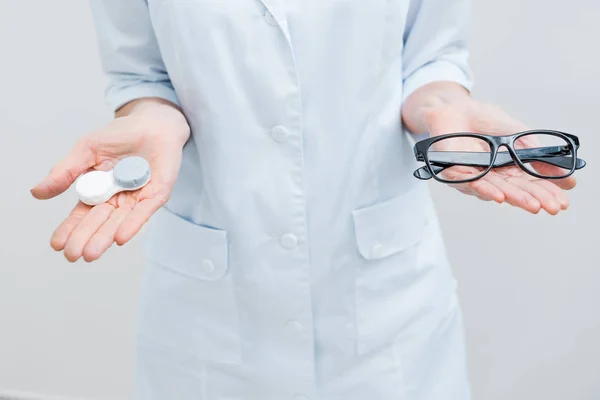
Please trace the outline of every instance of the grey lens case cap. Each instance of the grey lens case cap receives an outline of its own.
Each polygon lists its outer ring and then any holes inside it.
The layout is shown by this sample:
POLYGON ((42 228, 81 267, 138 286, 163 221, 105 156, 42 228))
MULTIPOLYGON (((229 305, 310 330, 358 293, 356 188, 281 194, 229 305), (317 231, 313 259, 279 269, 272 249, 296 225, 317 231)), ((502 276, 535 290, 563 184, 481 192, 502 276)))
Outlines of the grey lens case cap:
POLYGON ((113 172, 115 183, 124 188, 129 189, 137 188, 145 185, 150 179, 151 175, 151 171, 149 163, 144 158, 136 156, 128 157, 121 160, 115 165, 113 172))

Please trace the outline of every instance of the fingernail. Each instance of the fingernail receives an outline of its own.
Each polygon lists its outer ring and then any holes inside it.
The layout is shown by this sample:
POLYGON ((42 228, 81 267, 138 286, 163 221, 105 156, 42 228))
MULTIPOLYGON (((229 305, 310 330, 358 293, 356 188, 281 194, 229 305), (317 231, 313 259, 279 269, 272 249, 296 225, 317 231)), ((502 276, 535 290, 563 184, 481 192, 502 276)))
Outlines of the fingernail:
POLYGON ((32 192, 37 189, 38 190, 42 189, 46 184, 45 179, 37 184, 32 188, 31 188, 30 192, 32 192))
POLYGON ((33 186, 30 190, 30 192, 32 192, 38 188, 40 187, 43 182, 44 181, 40 182, 33 186))

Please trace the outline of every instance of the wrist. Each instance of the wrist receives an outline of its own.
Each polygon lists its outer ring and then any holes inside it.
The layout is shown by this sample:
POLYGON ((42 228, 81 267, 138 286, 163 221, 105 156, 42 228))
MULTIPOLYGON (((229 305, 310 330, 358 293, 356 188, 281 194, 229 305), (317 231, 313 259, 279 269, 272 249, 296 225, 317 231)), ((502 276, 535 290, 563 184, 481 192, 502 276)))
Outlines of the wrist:
POLYGON ((186 143, 190 135, 190 128, 186 118, 181 109, 172 103, 160 98, 141 98, 128 103, 115 112, 116 119, 126 117, 135 121, 135 124, 140 132, 155 132, 161 134, 166 134, 180 141, 182 146, 186 143))
POLYGON ((402 111, 402 118, 405 125, 411 133, 431 133, 431 127, 441 116, 450 113, 459 113, 465 115, 473 106, 475 102, 470 96, 469 91, 461 85, 451 82, 435 82, 424 86, 409 96, 404 103, 402 111))
MULTIPOLYGON (((440 126, 441 122, 453 121, 454 124, 465 125, 469 125, 470 117, 476 114, 475 111, 479 103, 469 97, 460 99, 458 98, 448 102, 443 102, 422 107, 422 109, 418 112, 418 116, 420 123, 424 128, 425 132, 432 136, 436 136, 436 132, 440 132, 440 129, 445 130, 444 126, 440 126)), ((449 130, 454 128, 447 127, 449 130)))

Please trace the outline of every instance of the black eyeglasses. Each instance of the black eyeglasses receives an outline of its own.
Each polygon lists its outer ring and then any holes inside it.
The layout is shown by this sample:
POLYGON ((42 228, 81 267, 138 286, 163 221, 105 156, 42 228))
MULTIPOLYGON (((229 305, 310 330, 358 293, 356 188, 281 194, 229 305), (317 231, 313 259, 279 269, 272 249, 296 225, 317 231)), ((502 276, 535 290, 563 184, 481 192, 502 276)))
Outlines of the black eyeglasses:
POLYGON ((543 179, 563 179, 570 176, 577 170, 585 167, 586 161, 576 158, 580 144, 577 136, 557 131, 547 130, 533 130, 505 136, 494 136, 472 133, 455 133, 434 137, 417 142, 413 148, 417 161, 425 162, 425 166, 416 170, 413 175, 420 180, 434 179, 443 183, 465 183, 474 181, 483 177, 493 168, 516 165, 532 176, 543 179))

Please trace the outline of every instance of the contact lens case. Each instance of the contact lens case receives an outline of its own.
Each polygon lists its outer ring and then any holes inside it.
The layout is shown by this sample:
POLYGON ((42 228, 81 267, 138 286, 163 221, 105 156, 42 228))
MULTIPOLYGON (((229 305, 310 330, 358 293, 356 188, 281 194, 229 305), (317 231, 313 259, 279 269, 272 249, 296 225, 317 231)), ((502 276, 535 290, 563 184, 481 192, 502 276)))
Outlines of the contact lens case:
POLYGON ((88 205, 93 206, 101 204, 107 201, 117 193, 125 191, 133 191, 138 190, 145 186, 151 180, 151 171, 149 163, 143 157, 134 156, 121 159, 111 171, 93 171, 83 174, 76 180, 75 189, 80 201, 88 205))

